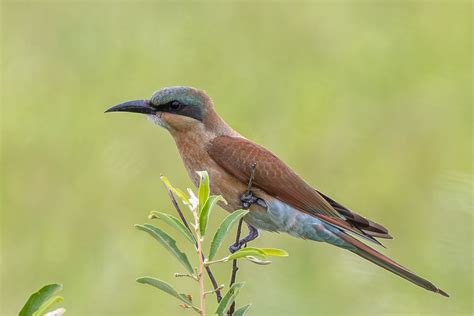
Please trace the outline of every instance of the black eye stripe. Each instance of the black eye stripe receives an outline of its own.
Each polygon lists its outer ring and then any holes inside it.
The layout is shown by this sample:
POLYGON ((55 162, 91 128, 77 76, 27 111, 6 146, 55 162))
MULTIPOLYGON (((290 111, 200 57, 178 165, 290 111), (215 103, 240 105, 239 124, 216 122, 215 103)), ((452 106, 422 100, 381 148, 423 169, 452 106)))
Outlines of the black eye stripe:
POLYGON ((155 107, 158 111, 171 113, 179 115, 185 116, 201 121, 203 120, 202 113, 202 111, 200 107, 195 105, 190 105, 184 104, 179 101, 175 100, 172 101, 155 107))
POLYGON ((182 104, 178 101, 172 101, 170 104, 170 108, 173 110, 179 110, 182 106, 182 104))

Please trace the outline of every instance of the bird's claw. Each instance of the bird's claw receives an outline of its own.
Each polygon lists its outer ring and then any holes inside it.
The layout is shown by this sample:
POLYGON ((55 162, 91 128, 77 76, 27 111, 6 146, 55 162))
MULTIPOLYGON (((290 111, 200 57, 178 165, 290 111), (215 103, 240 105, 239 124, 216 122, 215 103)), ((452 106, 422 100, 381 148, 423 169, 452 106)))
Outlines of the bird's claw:
POLYGON ((265 208, 267 206, 264 200, 254 195, 252 191, 248 190, 242 194, 240 198, 242 206, 244 209, 248 209, 252 204, 257 204, 265 208))
POLYGON ((249 234, 235 243, 229 246, 229 250, 232 254, 233 253, 239 250, 244 246, 246 246, 248 242, 252 241, 258 238, 259 234, 258 230, 256 228, 249 224, 247 224, 247 225, 249 229, 249 234))
POLYGON ((241 243, 240 241, 236 243, 229 246, 229 248, 228 248, 231 253, 234 253, 242 248, 245 244, 246 243, 241 243))
MULTIPOLYGON (((255 196, 251 190, 256 168, 256 162, 251 167, 251 175, 249 181, 247 190, 242 194, 240 198, 243 209, 248 209, 253 204, 257 204, 265 208, 267 207, 266 202, 262 199, 255 196)), ((248 223, 247 225, 249 229, 249 234, 245 237, 239 240, 235 243, 229 246, 229 250, 232 254, 239 250, 249 242, 255 239, 260 235, 257 229, 248 223)), ((239 235, 240 233, 240 227, 239 229, 239 235)))

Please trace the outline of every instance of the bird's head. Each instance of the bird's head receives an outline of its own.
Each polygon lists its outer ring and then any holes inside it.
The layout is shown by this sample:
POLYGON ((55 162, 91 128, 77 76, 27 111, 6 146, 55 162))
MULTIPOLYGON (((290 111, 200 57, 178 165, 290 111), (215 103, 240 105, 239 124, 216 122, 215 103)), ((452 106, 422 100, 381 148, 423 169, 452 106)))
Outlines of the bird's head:
POLYGON ((164 88, 156 92, 148 99, 128 101, 109 108, 106 112, 131 112, 145 114, 155 123, 169 130, 172 134, 190 130, 197 128, 203 128, 209 124, 211 114, 214 113, 212 100, 205 92, 191 87, 180 86, 164 88))

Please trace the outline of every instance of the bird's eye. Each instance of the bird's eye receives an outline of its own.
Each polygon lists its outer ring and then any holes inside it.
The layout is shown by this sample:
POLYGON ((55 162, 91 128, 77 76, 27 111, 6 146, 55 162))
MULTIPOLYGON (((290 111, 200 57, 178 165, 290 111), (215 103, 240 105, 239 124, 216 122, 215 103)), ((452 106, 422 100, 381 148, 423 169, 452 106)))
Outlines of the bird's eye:
POLYGON ((182 106, 182 104, 178 101, 173 101, 172 103, 171 101, 170 108, 173 110, 179 110, 182 106))

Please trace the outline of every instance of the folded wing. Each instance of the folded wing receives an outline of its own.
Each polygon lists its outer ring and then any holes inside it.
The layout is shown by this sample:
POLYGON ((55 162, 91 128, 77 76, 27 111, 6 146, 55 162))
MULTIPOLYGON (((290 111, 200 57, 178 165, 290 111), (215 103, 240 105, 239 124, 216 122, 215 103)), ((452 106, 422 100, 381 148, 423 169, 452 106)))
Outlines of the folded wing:
POLYGON ((351 211, 327 196, 314 189, 281 160, 268 150, 261 146, 244 138, 239 137, 219 136, 214 139, 207 148, 210 157, 225 170, 245 184, 249 181, 252 164, 257 164, 253 185, 261 189, 271 195, 305 213, 312 215, 344 230, 349 231, 378 243, 373 237, 386 238, 391 238, 386 228, 351 211))

